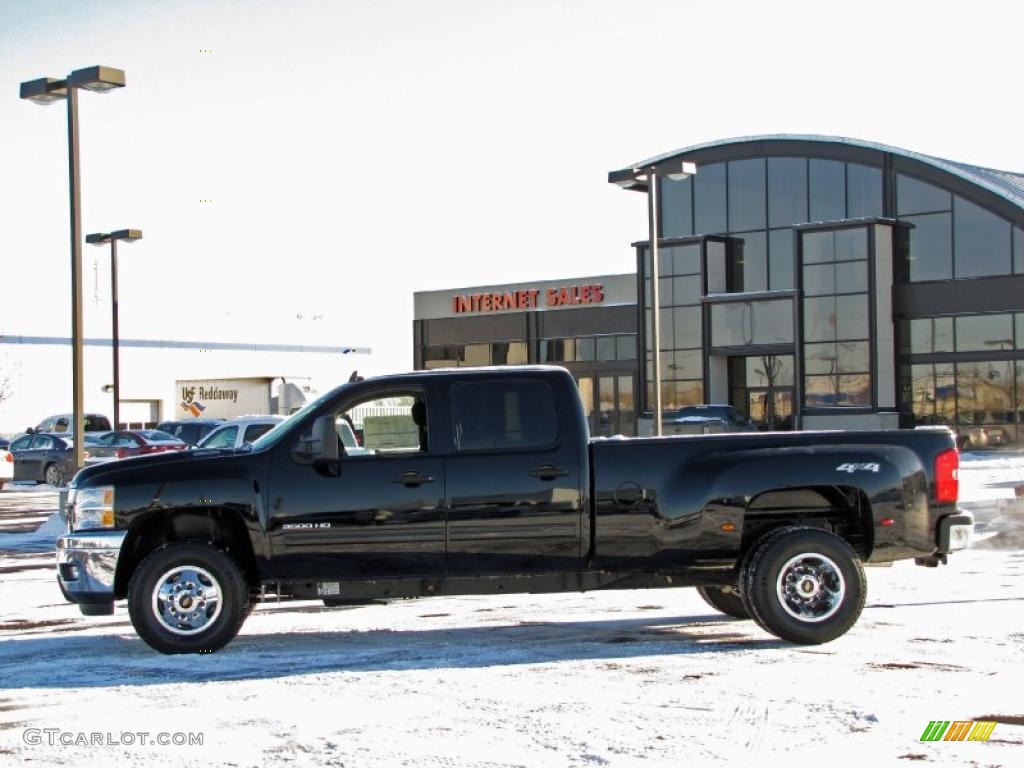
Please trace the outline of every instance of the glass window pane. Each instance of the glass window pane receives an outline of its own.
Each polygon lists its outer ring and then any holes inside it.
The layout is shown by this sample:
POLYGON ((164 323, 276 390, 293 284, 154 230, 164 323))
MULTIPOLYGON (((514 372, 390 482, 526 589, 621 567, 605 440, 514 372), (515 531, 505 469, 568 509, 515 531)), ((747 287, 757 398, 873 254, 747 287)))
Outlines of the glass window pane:
POLYGON ((860 375, 818 376, 805 376, 805 400, 808 407, 870 407, 870 377, 864 373, 860 375))
POLYGON ((749 304, 745 302, 717 304, 711 305, 711 334, 712 346, 718 347, 741 346, 753 343, 752 331, 750 327, 750 311, 749 304))
POLYGON ((1007 220, 957 196, 954 200, 954 229, 955 277, 960 278, 1011 274, 1011 225, 1007 220))
POLYGON ((808 264, 803 271, 803 289, 806 296, 830 295, 836 293, 835 268, 834 264, 808 264))
MULTIPOLYGON (((1014 413, 1014 378, 1013 363, 1009 361, 987 361, 981 362, 956 364, 956 381, 958 416, 958 423, 968 425, 1005 424, 1013 421, 1014 413)), ((968 435, 969 440, 973 437, 968 435)))
POLYGON ((678 182, 661 176, 661 215, 662 237, 668 238, 689 236, 693 234, 692 207, 692 177, 678 182))
POLYGON ((807 161, 803 158, 768 158, 767 163, 768 203, 769 211, 769 226, 774 227, 805 223, 808 221, 807 186, 807 161))
POLYGON ((685 245, 672 247, 672 270, 675 275, 695 274, 701 272, 700 261, 700 246, 696 244, 685 245))
POLYGON ((902 174, 897 174, 897 214, 902 216, 910 214, 949 210, 951 206, 951 196, 949 192, 943 189, 902 174))
POLYGON ((835 283, 837 292, 842 293, 867 292, 868 288, 868 276, 867 261, 856 261, 852 262, 840 262, 835 265, 835 283))
POLYGON ((598 377, 598 423, 596 433, 602 436, 610 436, 616 433, 614 377, 598 377))
POLYGON ((558 437, 558 421, 551 390, 542 382, 523 380, 496 382, 460 382, 452 385, 449 392, 456 449, 460 451, 485 450, 508 450, 545 447, 552 444, 558 437))
POLYGON ((794 339, 793 318, 793 304, 790 299, 770 301, 758 301, 750 304, 752 315, 751 324, 754 344, 770 344, 793 343, 794 339))
POLYGON ((929 215, 908 217, 903 220, 914 225, 909 231, 909 248, 908 252, 909 264, 909 280, 916 281, 952 279, 952 245, 951 216, 948 212, 929 215))
POLYGON ((632 376, 619 376, 618 381, 618 406, 620 422, 620 433, 626 436, 632 436, 636 435, 634 393, 634 381, 632 376))
POLYGON ((686 307, 684 308, 676 308, 671 310, 674 330, 674 349, 698 348, 702 346, 701 323, 701 307, 686 307))
POLYGON ((674 305, 672 285, 673 277, 660 277, 658 282, 659 288, 659 298, 658 296, 659 305, 663 307, 674 305))
POLYGON ((659 311, 660 335, 660 348, 663 350, 669 350, 676 347, 673 325, 672 309, 662 309, 659 311))
POLYGON ((635 360, 637 357, 637 348, 636 337, 632 335, 621 335, 616 338, 616 359, 621 360, 635 360))
POLYGON ((867 241, 867 227, 855 227, 836 230, 834 231, 835 243, 834 249, 836 261, 844 261, 854 259, 866 259, 868 254, 867 241))
POLYGON ((809 342, 835 340, 836 309, 834 296, 815 298, 806 298, 803 302, 803 331, 804 339, 809 342))
POLYGON ((938 352, 953 352, 953 345, 952 318, 922 318, 909 321, 910 331, 910 347, 908 351, 912 354, 928 354, 938 352))
POLYGON ((767 289, 767 247, 766 236, 764 232, 753 232, 736 235, 743 241, 733 243, 733 257, 736 261, 737 271, 742 277, 738 284, 734 286, 734 291, 761 291, 767 289))
POLYGON ((809 374, 833 374, 837 373, 838 366, 836 345, 832 342, 804 344, 804 373, 809 374))
POLYGON ((464 366, 487 366, 491 364, 491 348, 490 344, 466 344, 464 350, 465 358, 461 365, 464 366))
POLYGON ((513 365, 522 365, 528 362, 527 342, 516 341, 518 342, 510 342, 508 346, 508 364, 513 365))
POLYGON ((964 316, 955 318, 956 352, 981 351, 993 352, 1013 349, 1013 317, 1009 314, 998 314, 998 315, 964 316))
POLYGON ((595 360, 595 343, 594 338, 579 338, 575 340, 575 360, 585 362, 595 360))
POLYGON ((1014 272, 1019 274, 1024 272, 1024 231, 1014 226, 1013 235, 1014 265, 1014 272))
POLYGON ((709 234, 726 232, 726 163, 718 163, 701 167, 694 178, 695 234, 709 234))
POLYGON ((612 336, 601 336, 596 338, 596 357, 598 361, 611 361, 615 359, 616 355, 616 337, 612 336))
POLYGON ((833 232, 829 231, 823 232, 812 231, 800 233, 803 251, 802 258, 804 264, 833 262, 835 258, 835 242, 833 232))
POLYGON ((756 229, 765 227, 766 218, 765 213, 765 160, 760 158, 728 162, 729 231, 740 231, 756 229))
POLYGON ((810 221, 832 221, 846 218, 845 182, 844 163, 839 161, 815 159, 810 159, 809 164, 809 183, 810 221))
POLYGON ((836 297, 835 331, 837 339, 866 339, 870 337, 869 324, 869 303, 866 294, 858 294, 854 295, 841 295, 836 297))
MULTIPOLYGON (((1016 347, 1018 349, 1024 349, 1024 313, 1017 313, 1015 316, 1015 325, 1016 347)), ((1019 395, 1024 402, 1024 391, 1020 391, 1019 395)))
POLYGON ((594 377, 580 377, 577 381, 580 397, 587 422, 592 434, 595 427, 593 416, 594 412, 594 377))
POLYGON ((871 405, 871 385, 870 376, 866 374, 840 375, 838 385, 843 398, 841 405, 851 407, 866 407, 871 405))
POLYGON ((847 167, 847 214, 848 218, 869 217, 881 217, 883 212, 882 201, 882 169, 850 163, 847 167))
POLYGON ((690 350, 688 351, 677 351, 669 357, 664 358, 663 363, 665 367, 663 374, 664 378, 677 379, 699 379, 703 376, 702 355, 702 350, 690 350))
POLYGON ((699 275, 687 275, 689 276, 677 277, 672 278, 672 291, 675 305, 682 305, 699 304, 702 293, 701 279, 699 275))
POLYGON ((844 341, 836 343, 836 354, 838 373, 858 373, 870 371, 870 346, 868 341, 844 341))
POLYGON ((774 230, 769 233, 769 289, 774 290, 794 288, 794 235, 792 230, 788 229, 774 230))
POLYGON ((792 386, 794 381, 793 357, 789 355, 764 355, 743 358, 745 365, 746 387, 754 387, 792 386))

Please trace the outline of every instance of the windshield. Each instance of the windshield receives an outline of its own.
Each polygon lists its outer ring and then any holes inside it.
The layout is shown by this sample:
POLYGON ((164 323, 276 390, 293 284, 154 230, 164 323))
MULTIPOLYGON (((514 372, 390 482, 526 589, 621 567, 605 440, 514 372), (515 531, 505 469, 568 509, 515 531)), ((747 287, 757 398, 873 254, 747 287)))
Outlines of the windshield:
POLYGON ((260 450, 275 445, 281 438, 292 427, 333 397, 346 385, 342 385, 309 402, 300 409, 276 425, 251 444, 253 450, 260 450))

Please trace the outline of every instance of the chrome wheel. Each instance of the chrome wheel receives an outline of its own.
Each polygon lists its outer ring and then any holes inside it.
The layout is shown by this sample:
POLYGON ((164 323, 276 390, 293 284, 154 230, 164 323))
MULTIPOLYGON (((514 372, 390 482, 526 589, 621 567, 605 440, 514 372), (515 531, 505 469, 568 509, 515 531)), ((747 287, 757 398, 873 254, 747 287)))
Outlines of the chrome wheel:
POLYGON ((152 596, 152 613, 166 630, 179 635, 191 635, 201 632, 216 621, 222 609, 221 586, 210 572, 197 566, 186 565, 172 568, 157 580, 152 596))
POLYGON ((842 605, 845 594, 845 582, 841 571, 832 559, 817 553, 803 553, 788 560, 780 569, 776 584, 776 593, 780 604, 789 615, 803 622, 821 622, 834 615, 842 605))

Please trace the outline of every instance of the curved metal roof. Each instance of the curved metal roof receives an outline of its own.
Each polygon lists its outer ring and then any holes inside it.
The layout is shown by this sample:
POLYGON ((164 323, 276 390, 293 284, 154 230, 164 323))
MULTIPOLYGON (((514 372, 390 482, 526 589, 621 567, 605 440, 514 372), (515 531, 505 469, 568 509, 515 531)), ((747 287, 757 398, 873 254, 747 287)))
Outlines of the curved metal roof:
MULTIPOLYGON (((742 143, 770 141, 816 142, 848 145, 900 156, 931 166, 982 187, 1024 209, 1024 174, 981 167, 936 157, 878 143, 837 136, 794 134, 772 134, 731 138, 685 147, 634 163, 629 167, 609 173, 609 182, 620 183, 635 175, 637 170, 659 164, 676 157, 681 157, 700 150, 742 143)), ((647 188, 642 181, 633 188, 647 188)))

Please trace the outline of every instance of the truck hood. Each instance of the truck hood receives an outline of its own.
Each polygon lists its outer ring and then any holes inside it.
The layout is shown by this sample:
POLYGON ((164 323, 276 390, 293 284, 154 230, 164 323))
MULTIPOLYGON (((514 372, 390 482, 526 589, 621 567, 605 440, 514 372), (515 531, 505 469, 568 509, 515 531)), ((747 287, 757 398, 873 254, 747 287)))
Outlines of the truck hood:
POLYGON ((125 480, 135 473, 165 473, 173 470, 177 465, 182 467, 197 462, 215 461, 250 455, 250 448, 235 449, 226 448, 222 449, 196 449, 181 451, 166 452, 126 458, 82 468, 71 482, 76 487, 115 484, 120 480, 125 480))

